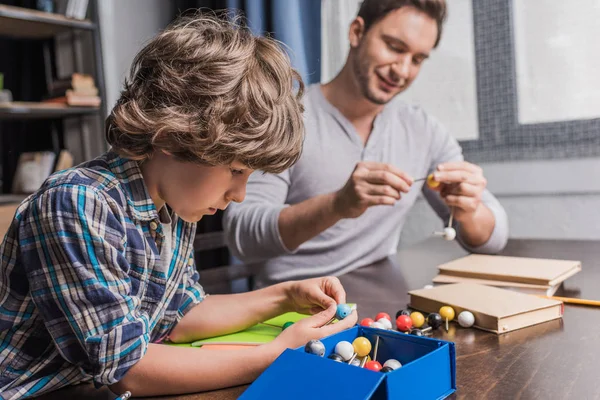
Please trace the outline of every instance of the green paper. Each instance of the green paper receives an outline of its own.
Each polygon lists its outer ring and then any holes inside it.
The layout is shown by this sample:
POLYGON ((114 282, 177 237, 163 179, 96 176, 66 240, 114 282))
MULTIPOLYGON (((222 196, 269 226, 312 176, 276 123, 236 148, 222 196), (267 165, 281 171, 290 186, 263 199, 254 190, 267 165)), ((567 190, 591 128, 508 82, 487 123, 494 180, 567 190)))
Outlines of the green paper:
POLYGON ((265 324, 275 326, 282 328, 286 322, 292 322, 296 323, 302 319, 309 317, 311 315, 306 315, 295 312, 289 312, 263 322, 265 324))
MULTIPOLYGON (((258 324, 243 331, 210 338, 203 339, 190 343, 184 343, 178 344, 167 342, 165 344, 183 347, 200 347, 204 344, 235 344, 258 345, 270 342, 276 338, 282 331, 283 325, 287 322, 297 322, 310 316, 294 312, 288 312, 258 324)), ((351 307, 355 304, 348 303, 351 307)))
POLYGON ((243 331, 235 333, 209 338, 199 340, 192 343, 191 346, 195 347, 199 347, 205 344, 262 344, 267 343, 273 340, 281 333, 282 329, 277 327, 263 324, 258 324, 243 331))

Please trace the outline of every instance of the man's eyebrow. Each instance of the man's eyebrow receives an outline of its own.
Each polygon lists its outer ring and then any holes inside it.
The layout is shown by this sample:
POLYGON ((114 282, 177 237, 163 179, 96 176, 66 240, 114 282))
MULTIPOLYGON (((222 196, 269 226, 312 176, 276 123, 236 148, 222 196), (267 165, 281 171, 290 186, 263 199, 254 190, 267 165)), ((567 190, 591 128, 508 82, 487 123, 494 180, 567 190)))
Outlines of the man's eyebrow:
MULTIPOLYGON (((410 50, 410 46, 409 46, 402 40, 396 37, 389 35, 383 34, 385 35, 383 35, 386 40, 392 41, 410 50)), ((418 53, 417 56, 419 56, 425 59, 429 58, 429 54, 425 53, 418 53)))

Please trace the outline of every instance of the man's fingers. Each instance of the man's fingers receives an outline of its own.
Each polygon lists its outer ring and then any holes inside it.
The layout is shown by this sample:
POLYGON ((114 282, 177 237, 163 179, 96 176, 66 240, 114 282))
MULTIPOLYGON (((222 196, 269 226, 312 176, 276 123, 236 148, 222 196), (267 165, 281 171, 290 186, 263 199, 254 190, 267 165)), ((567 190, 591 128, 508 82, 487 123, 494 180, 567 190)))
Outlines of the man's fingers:
POLYGON ((410 189, 412 181, 407 179, 408 178, 401 177, 389 171, 381 170, 371 170, 366 173, 365 179, 368 183, 372 184, 383 185, 388 185, 399 191, 407 193, 410 189))

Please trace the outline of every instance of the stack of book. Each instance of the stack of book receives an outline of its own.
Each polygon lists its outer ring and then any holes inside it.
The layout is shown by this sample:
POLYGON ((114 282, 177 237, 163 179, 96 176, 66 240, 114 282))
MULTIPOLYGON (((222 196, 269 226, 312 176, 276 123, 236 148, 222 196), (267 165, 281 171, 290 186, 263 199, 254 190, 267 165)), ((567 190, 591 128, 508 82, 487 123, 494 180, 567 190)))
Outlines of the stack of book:
POLYGON ((548 296, 552 296, 566 279, 581 271, 581 261, 566 260, 544 259, 473 254, 438 266, 439 274, 432 280, 436 284, 461 283, 474 283, 514 290, 525 293, 548 296))
POLYGON ((98 89, 95 85, 93 77, 85 74, 73 73, 70 80, 61 80, 53 82, 50 86, 49 94, 51 98, 45 101, 47 102, 67 104, 71 106, 85 106, 98 107, 102 101, 98 95, 98 89))

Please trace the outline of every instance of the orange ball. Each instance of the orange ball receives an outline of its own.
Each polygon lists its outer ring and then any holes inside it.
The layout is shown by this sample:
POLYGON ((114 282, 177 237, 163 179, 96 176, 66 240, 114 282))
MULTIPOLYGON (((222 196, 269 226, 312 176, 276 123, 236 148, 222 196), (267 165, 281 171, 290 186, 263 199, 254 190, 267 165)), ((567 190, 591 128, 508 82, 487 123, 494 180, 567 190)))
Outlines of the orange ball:
POLYGON ((431 188, 437 188, 440 184, 441 183, 435 180, 434 181, 434 176, 433 174, 429 174, 427 178, 427 185, 431 188))

